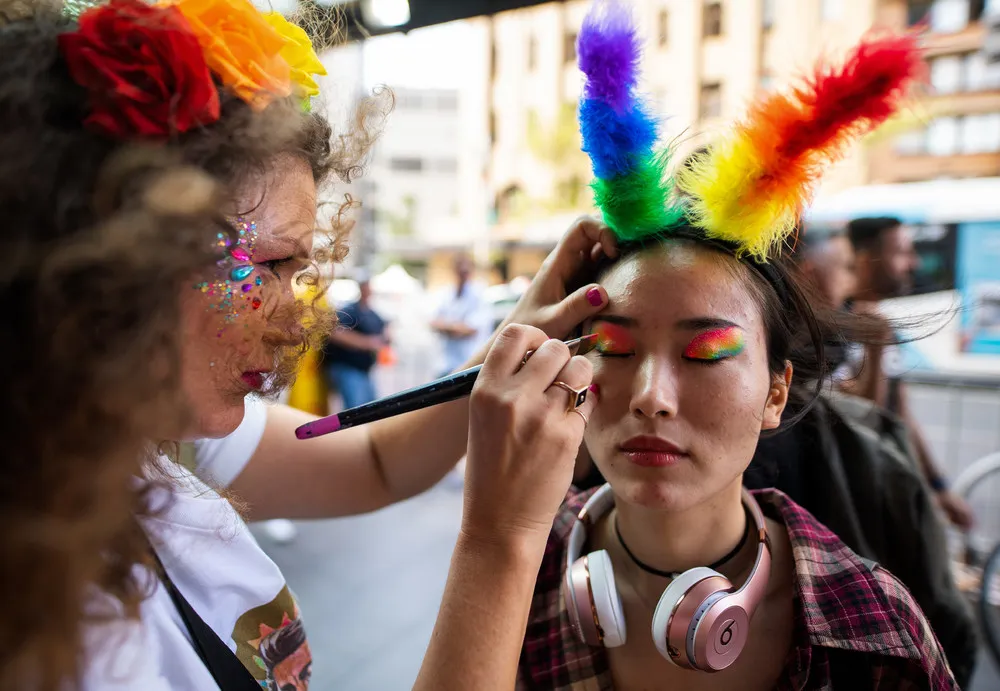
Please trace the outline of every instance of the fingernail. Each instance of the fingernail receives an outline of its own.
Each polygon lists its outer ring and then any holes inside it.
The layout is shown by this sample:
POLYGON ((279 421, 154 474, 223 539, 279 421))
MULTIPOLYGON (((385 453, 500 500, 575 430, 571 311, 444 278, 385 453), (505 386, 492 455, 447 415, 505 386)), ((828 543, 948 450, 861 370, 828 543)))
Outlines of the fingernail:
POLYGON ((592 383, 589 387, 589 391, 595 395, 599 395, 599 387, 596 383, 592 383))
POLYGON ((603 297, 599 289, 595 287, 587 291, 586 296, 591 305, 596 307, 603 305, 603 297))

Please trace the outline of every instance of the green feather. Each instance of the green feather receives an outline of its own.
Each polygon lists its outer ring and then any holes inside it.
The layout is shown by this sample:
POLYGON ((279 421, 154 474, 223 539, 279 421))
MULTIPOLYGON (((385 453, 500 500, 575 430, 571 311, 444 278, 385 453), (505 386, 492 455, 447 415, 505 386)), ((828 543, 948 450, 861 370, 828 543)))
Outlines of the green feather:
POLYGON ((667 171, 670 151, 665 150, 657 154, 650 154, 638 160, 629 174, 610 179, 596 179, 591 183, 596 205, 602 210, 604 220, 619 241, 639 241, 661 235, 672 227, 684 222, 684 208, 676 203, 664 204, 664 200, 670 198, 674 185, 667 171))

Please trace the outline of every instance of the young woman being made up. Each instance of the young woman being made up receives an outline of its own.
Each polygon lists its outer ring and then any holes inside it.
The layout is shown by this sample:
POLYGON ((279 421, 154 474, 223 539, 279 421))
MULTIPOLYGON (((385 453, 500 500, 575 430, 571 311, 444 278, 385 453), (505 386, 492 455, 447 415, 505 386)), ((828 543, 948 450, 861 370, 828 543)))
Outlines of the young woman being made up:
POLYGON ((796 421, 785 409, 791 399, 809 398, 822 380, 822 339, 831 324, 812 311, 793 277, 775 256, 796 223, 822 167, 856 135, 869 131, 892 114, 923 65, 914 35, 866 38, 840 67, 823 67, 792 91, 772 94, 751 106, 749 114, 673 182, 666 176, 667 155, 654 152, 655 122, 635 93, 639 50, 636 30, 622 5, 603 3, 591 10, 579 37, 579 61, 587 80, 580 111, 584 147, 593 160, 595 198, 618 241, 620 253, 598 273, 610 304, 588 324, 601 343, 592 355, 597 402, 585 433, 586 447, 609 484, 585 494, 570 494, 556 520, 536 587, 520 664, 518 689, 616 689, 620 691, 790 691, 957 688, 934 634, 906 589, 885 569, 860 559, 813 517, 777 491, 744 492, 741 479, 762 433, 796 421))

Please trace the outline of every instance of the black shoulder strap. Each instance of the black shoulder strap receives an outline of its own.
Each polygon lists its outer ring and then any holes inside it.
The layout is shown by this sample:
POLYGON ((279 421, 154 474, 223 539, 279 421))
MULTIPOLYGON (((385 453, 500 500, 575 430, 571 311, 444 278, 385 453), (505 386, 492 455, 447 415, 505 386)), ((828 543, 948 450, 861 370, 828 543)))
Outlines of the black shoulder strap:
POLYGON ((261 691, 261 685, 251 674, 235 654, 222 640, 210 626, 206 624, 184 597, 170 578, 155 551, 151 550, 159 568, 159 575, 191 636, 195 650, 222 691, 261 691))

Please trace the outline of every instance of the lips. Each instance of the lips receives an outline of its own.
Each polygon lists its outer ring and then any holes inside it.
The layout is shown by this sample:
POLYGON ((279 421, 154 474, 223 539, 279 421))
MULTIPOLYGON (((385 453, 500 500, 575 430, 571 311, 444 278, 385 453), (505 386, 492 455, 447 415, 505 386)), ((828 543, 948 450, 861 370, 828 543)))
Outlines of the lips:
POLYGON ((258 391, 263 387, 265 371, 249 371, 243 373, 241 376, 242 381, 252 390, 258 391))
POLYGON ((689 455, 674 444, 661 438, 653 436, 639 436, 628 440, 620 445, 620 450, 633 464, 644 467, 665 467, 677 464, 689 455))

